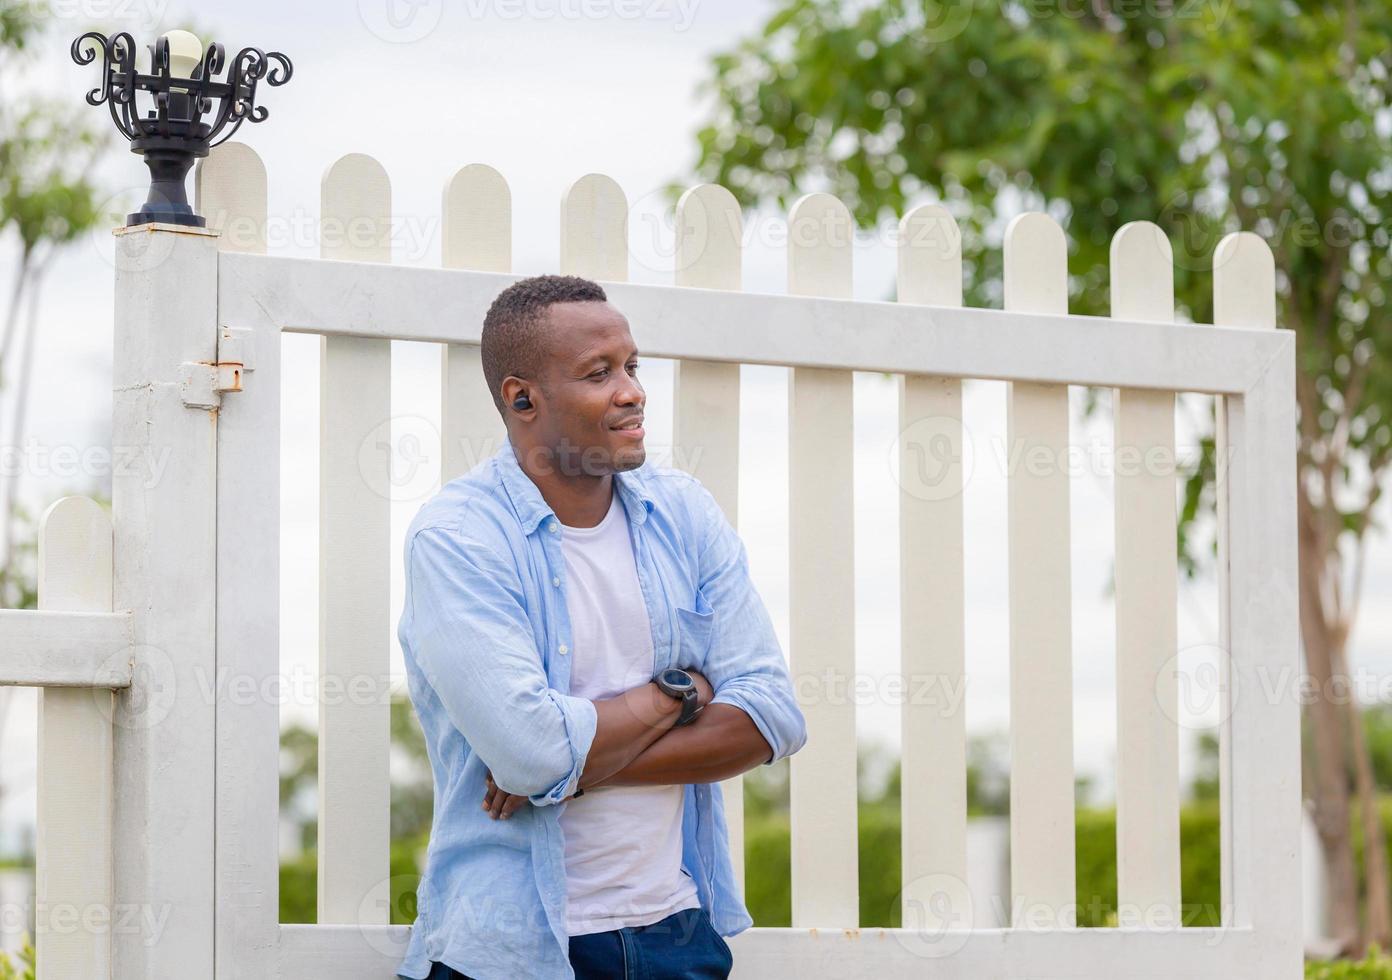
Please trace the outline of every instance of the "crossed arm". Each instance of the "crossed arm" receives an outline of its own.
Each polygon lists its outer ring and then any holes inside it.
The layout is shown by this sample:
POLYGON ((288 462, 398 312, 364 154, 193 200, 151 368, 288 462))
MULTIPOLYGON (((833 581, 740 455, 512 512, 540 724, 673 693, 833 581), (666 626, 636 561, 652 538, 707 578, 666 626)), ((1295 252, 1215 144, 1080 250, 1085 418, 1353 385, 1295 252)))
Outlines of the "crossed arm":
POLYGON ((679 598, 675 661, 697 677, 702 709, 696 721, 677 730, 680 705, 650 682, 609 699, 589 700, 550 688, 515 556, 458 526, 427 526, 407 538, 407 612, 400 628, 403 649, 451 723, 480 757, 490 761, 483 806, 499 816, 511 797, 540 806, 562 802, 586 787, 714 782, 791 755, 807 742, 806 726, 770 619, 750 578, 745 548, 712 496, 692 478, 674 471, 671 479, 687 479, 699 570, 693 592, 679 598), (493 768, 515 793, 500 789, 493 781, 493 768))
MULTIPOLYGON (((698 671, 688 671, 697 682, 700 710, 692 722, 680 728, 673 727, 680 713, 680 702, 659 690, 652 682, 610 699, 594 701, 598 718, 595 737, 579 781, 580 789, 621 785, 659 785, 718 781, 746 771, 772 758, 772 748, 744 710, 731 704, 711 703, 712 691, 708 681, 698 671)), ((528 798, 499 790, 488 773, 483 806, 494 819, 506 818, 528 802, 528 798)))

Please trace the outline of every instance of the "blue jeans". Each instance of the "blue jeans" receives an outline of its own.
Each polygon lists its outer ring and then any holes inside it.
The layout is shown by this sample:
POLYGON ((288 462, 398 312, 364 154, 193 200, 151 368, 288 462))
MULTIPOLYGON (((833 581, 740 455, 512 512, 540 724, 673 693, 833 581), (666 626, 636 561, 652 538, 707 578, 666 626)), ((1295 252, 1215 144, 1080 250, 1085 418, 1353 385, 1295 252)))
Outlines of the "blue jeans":
MULTIPOLYGON (((732 953, 724 939, 716 932, 703 907, 679 910, 653 924, 569 937, 569 957, 577 980, 726 980, 733 965, 732 953)), ((433 963, 427 980, 472 980, 467 976, 440 963, 433 963)))

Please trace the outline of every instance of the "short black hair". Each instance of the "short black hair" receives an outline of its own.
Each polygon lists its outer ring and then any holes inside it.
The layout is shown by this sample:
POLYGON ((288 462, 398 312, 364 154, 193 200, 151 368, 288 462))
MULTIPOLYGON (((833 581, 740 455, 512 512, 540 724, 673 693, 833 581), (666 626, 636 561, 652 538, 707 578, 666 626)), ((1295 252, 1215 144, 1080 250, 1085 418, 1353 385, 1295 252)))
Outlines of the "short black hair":
POLYGON ((607 297, 602 287, 593 281, 574 275, 540 275, 520 280, 505 289, 497 296, 486 314, 481 334, 481 360, 486 382, 499 412, 506 420, 506 409, 501 391, 501 382, 510 375, 532 380, 539 379, 547 352, 545 324, 547 310, 552 304, 572 302, 605 302, 607 297))

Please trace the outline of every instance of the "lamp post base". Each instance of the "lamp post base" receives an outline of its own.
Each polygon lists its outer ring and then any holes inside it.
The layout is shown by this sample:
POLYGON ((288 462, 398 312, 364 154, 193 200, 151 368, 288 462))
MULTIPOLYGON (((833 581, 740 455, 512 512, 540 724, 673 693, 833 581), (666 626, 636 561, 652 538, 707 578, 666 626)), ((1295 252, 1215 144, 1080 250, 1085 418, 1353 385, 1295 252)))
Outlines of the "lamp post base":
POLYGON ((127 226, 157 222, 198 227, 206 227, 205 219, 196 213, 188 202, 185 190, 186 177, 196 158, 208 156, 208 148, 192 141, 165 137, 151 137, 132 141, 131 149, 142 156, 151 174, 152 180, 147 199, 139 211, 127 215, 127 226))
POLYGON ((174 224, 195 227, 206 227, 206 221, 203 217, 194 213, 186 206, 186 210, 182 211, 153 209, 147 206, 138 211, 127 215, 127 227, 153 223, 161 223, 174 224))

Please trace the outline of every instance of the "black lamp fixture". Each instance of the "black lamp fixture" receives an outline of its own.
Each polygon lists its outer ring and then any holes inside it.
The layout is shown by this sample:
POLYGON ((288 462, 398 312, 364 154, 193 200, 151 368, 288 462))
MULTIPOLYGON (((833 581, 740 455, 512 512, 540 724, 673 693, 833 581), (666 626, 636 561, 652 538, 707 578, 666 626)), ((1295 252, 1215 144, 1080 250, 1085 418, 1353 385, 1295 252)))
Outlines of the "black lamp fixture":
POLYGON ((262 122, 269 110, 256 104, 257 83, 263 78, 273 87, 289 81, 294 68, 285 54, 246 47, 231 60, 224 79, 216 79, 225 66, 223 45, 211 43, 205 51, 201 41, 190 32, 174 29, 146 48, 149 53, 148 72, 136 64, 136 44, 130 33, 120 32, 109 38, 99 32, 87 32, 74 40, 70 55, 78 65, 92 64, 100 50, 103 60, 101 86, 90 91, 85 98, 93 107, 106 102, 118 130, 130 141, 132 151, 141 154, 153 177, 148 197, 141 210, 128 215, 127 226, 156 222, 202 227, 207 223, 188 204, 184 182, 193 162, 230 137, 244 121, 262 122))

